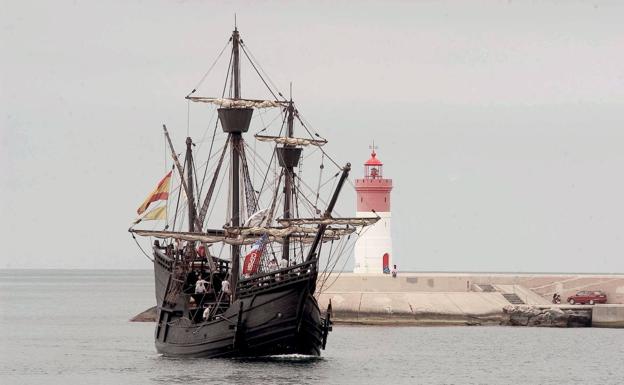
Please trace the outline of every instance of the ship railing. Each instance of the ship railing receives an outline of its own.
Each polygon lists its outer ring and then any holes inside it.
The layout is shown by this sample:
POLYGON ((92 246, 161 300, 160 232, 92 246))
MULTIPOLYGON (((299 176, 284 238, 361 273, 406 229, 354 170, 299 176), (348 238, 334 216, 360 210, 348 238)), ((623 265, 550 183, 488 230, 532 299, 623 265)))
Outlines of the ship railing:
MULTIPOLYGON (((215 272, 222 274, 227 274, 229 270, 229 261, 223 260, 213 256, 212 260, 215 267, 215 272)), ((189 264, 190 269, 209 270, 209 264, 206 258, 197 258, 192 260, 189 264)))
POLYGON ((172 268, 174 260, 168 255, 160 249, 154 248, 155 262, 156 263, 166 270, 170 272, 172 271, 172 268))
POLYGON ((248 278, 242 279, 238 282, 237 289, 238 297, 245 297, 262 292, 269 291, 277 287, 289 285, 304 281, 308 281, 312 278, 315 279, 316 275, 316 261, 314 260, 284 268, 275 270, 270 272, 257 275, 248 278))

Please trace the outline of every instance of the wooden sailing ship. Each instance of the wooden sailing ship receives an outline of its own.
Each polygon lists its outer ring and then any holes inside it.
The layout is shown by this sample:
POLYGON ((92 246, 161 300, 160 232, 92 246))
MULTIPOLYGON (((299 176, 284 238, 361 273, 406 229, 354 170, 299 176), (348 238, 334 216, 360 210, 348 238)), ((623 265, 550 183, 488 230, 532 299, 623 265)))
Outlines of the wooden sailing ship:
MULTIPOLYGON (((194 96, 195 90, 186 97, 187 101, 215 104, 225 140, 219 155, 211 157, 214 170, 206 194, 199 192, 192 139, 187 137, 185 159, 180 161, 166 127, 164 131, 180 185, 174 218, 180 211, 180 196, 186 198, 188 230, 176 229, 176 220, 162 230, 130 228, 132 235, 156 238, 153 249, 157 319, 155 342, 158 353, 171 356, 230 357, 288 354, 320 355, 331 329, 331 305, 322 313, 315 298, 339 258, 348 257, 346 249, 333 246, 378 220, 374 215, 364 218, 338 218, 333 213, 340 193, 348 178, 350 164, 340 167, 333 177, 334 185, 322 210, 318 190, 308 199, 297 169, 300 165, 303 147, 309 146, 321 151, 323 158, 330 156, 320 148, 327 142, 320 135, 312 133, 301 118, 294 102, 271 90, 251 59, 236 27, 229 41, 231 55, 226 80, 231 94, 216 98, 194 96), (254 139, 271 144, 272 158, 263 163, 268 169, 261 187, 255 186, 250 175, 250 161, 244 135, 248 132, 254 111, 260 109, 278 109, 283 122, 278 135, 255 135, 254 139), (241 97, 241 50, 272 94, 270 99, 246 99, 241 97), (206 228, 209 207, 220 204, 228 207, 225 225, 217 229, 206 228), (215 202, 214 196, 217 183, 224 169, 229 169, 228 201, 215 202), (295 121, 304 127, 309 137, 295 137, 295 121), (229 257, 212 252, 217 244, 229 251, 229 257), (319 262, 324 251, 328 256, 323 271, 319 262), (274 172, 273 183, 265 182, 270 169, 274 172), (311 215, 301 215, 306 204, 311 215), (267 205, 261 210, 261 194, 267 205)), ((153 202, 163 198, 163 181, 156 192, 143 204, 142 212, 153 202)))

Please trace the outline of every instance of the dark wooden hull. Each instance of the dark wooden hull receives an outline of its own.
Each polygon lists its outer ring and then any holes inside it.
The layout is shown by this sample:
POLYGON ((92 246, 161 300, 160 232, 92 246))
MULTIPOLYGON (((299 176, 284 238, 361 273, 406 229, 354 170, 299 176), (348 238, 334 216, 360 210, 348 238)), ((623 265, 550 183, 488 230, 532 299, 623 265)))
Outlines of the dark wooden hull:
MULTIPOLYGON (((287 354, 297 354, 319 356, 323 342, 323 324, 319 307, 316 300, 307 288, 308 280, 274 287, 269 290, 237 299, 222 315, 211 321, 194 323, 187 317, 181 317, 173 311, 164 307, 159 302, 158 319, 155 334, 156 348, 159 353, 169 356, 204 357, 248 357, 287 354)), ((164 289, 159 289, 159 283, 163 284, 169 272, 161 266, 155 264, 157 298, 162 301, 164 289)))

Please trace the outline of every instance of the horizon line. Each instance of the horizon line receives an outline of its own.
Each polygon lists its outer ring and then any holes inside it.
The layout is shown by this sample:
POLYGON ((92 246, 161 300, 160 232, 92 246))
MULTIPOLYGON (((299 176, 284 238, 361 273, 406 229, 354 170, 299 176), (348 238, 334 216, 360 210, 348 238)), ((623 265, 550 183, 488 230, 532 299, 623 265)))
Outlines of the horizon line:
MULTIPOLYGON (((439 270, 428 270, 424 271, 412 270, 398 270, 399 274, 407 273, 414 274, 455 274, 523 274, 546 275, 552 274, 557 275, 561 275, 565 274, 570 275, 624 275, 624 272, 583 272, 561 271, 479 271, 439 270)), ((80 267, 72 268, 44 268, 2 267, 0 271, 152 271, 151 268, 84 268, 80 267)), ((360 273, 355 273, 351 270, 332 270, 331 273, 347 273, 360 274, 360 273)), ((374 273, 361 273, 363 275, 377 275, 374 273)), ((389 275, 381 273, 378 275, 389 275)))

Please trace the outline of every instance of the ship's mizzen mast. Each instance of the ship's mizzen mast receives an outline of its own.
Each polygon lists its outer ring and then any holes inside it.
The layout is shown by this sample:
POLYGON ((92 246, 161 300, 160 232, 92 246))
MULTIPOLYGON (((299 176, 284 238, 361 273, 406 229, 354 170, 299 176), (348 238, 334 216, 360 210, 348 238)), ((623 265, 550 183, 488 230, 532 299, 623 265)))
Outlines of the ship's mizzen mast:
POLYGON ((185 179, 184 172, 174 148, 169 134, 165 125, 163 125, 164 134, 169 145, 174 163, 180 175, 181 181, 181 185, 187 197, 189 210, 189 227, 198 231, 201 231, 201 225, 196 220, 196 212, 193 195, 192 170, 192 153, 191 148, 192 142, 190 138, 187 138, 187 162, 190 161, 186 166, 188 169, 188 179, 186 182, 185 179))

